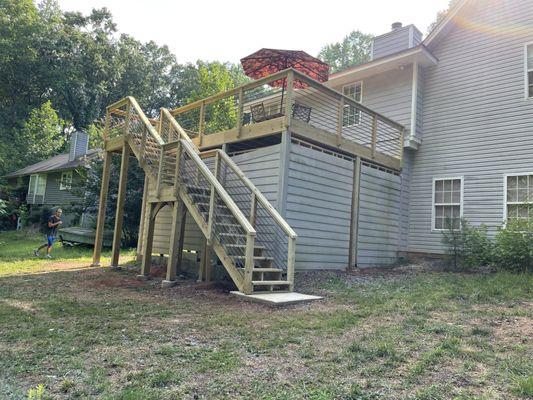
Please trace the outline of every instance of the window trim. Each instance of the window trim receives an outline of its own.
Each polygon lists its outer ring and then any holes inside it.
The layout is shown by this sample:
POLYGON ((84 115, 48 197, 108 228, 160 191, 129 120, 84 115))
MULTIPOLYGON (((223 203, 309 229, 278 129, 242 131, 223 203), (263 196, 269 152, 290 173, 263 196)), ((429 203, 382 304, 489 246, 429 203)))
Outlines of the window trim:
MULTIPOLYGON (((528 69, 528 47, 531 46, 533 47, 533 42, 529 42, 524 44, 524 94, 525 100, 532 100, 533 96, 529 96, 529 84, 530 86, 529 78, 528 76, 529 72, 533 72, 533 69, 528 69)), ((531 84, 533 85, 533 81, 531 84)))
MULTIPOLYGON (((354 99, 353 100, 359 104, 362 104, 363 100, 363 94, 364 84, 362 80, 360 80, 343 85, 341 89, 341 93, 345 96, 348 97, 350 96, 345 95, 344 92, 345 87, 354 86, 360 84, 361 89, 360 92, 361 93, 360 97, 360 101, 358 101, 354 99)), ((361 112, 362 111, 358 110, 360 115, 359 118, 359 122, 357 123, 346 125, 343 124, 343 128, 357 126, 361 124, 361 112)), ((344 124, 344 108, 343 110, 343 122, 344 124)), ((347 106, 349 107, 351 105, 347 104, 349 105, 345 105, 345 107, 347 106)))
POLYGON ((59 185, 59 190, 61 191, 70 190, 72 187, 72 183, 73 175, 72 171, 62 171, 61 174, 59 185), (70 177, 70 183, 67 187, 67 185, 64 185, 63 176, 65 175, 69 175, 70 177))
MULTIPOLYGON (((435 218, 436 220, 435 211, 436 206, 435 199, 435 184, 437 181, 454 180, 461 180, 460 203, 459 202, 460 210, 460 218, 463 218, 464 200, 464 176, 433 176, 432 181, 432 192, 431 203, 432 207, 431 214, 431 232, 442 232, 447 229, 439 229, 435 228, 435 218)), ((447 205, 456 205, 456 203, 451 203, 447 205)))
POLYGON ((505 226, 507 222, 507 184, 508 177, 531 176, 529 175, 533 176, 533 172, 517 172, 513 173, 505 173, 503 176, 503 225, 505 226))

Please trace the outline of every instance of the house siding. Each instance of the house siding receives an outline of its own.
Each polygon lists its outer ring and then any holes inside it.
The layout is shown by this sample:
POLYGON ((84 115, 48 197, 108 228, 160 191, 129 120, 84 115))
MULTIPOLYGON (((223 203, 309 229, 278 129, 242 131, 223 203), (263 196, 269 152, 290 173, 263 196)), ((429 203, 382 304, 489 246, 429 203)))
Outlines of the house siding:
POLYGON ((424 70, 424 83, 423 120, 424 142, 414 157, 411 178, 409 217, 409 251, 442 253, 441 233, 431 231, 432 193, 432 178, 442 176, 463 176, 464 193, 463 216, 473 224, 486 224, 492 234, 502 222, 504 202, 503 183, 504 173, 533 172, 533 100, 524 100, 524 43, 533 41, 533 8, 529 2, 518 0, 487 0, 469 3, 461 12, 461 18, 470 23, 453 27, 441 41, 432 45, 430 49, 439 61, 439 65, 424 70))
MULTIPOLYGON (((72 203, 78 203, 80 200, 72 191, 68 190, 60 190, 60 185, 61 175, 63 171, 55 172, 48 173, 47 178, 44 201, 48 205, 62 205, 64 206, 69 205, 72 203)), ((80 178, 78 174, 73 170, 73 176, 72 187, 74 188, 80 182, 80 178)))
POLYGON ((360 268, 389 265, 396 262, 400 243, 400 237, 401 205, 402 197, 400 176, 374 167, 363 164, 361 170, 358 231, 357 240, 357 264, 360 268))
MULTIPOLYGON (((292 143, 289 163, 286 220, 298 235, 296 250, 296 269, 344 269, 348 266, 352 196, 353 190, 353 161, 292 143)), ((358 254, 357 265, 364 266, 385 265, 396 261, 399 239, 400 177, 363 164, 361 171, 361 182, 358 237, 358 254)))
POLYGON ((376 37, 373 42, 372 53, 372 58, 375 59, 383 57, 409 48, 410 42, 410 32, 411 26, 406 26, 404 27, 380 36, 376 37))

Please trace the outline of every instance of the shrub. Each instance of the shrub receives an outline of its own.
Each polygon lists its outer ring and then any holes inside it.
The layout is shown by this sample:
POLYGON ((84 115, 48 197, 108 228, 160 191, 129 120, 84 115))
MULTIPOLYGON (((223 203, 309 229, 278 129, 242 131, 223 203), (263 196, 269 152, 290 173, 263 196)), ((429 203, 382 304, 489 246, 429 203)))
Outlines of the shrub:
POLYGON ((504 227, 499 228, 498 232, 495 237, 495 243, 493 253, 493 262, 497 268, 517 272, 533 272, 533 220, 517 219, 513 219, 508 221, 504 227))
POLYGON ((475 227, 471 225, 463 218, 457 228, 452 220, 448 219, 446 222, 446 229, 443 233, 443 242, 447 248, 447 254, 448 264, 450 264, 456 269, 460 268, 464 269, 469 268, 489 265, 491 261, 492 247, 492 242, 489 240, 487 227, 483 225, 475 227))

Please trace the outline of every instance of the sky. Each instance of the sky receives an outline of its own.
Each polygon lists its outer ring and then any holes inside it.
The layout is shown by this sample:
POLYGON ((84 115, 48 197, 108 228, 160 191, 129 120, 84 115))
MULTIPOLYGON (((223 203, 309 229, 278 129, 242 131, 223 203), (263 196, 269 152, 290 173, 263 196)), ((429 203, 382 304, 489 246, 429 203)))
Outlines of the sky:
POLYGON ((128 34, 144 42, 152 40, 161 45, 166 44, 175 55, 179 63, 194 62, 199 59, 211 61, 216 60, 237 63, 240 59, 264 47, 296 50, 304 50, 315 57, 324 44, 339 41, 353 30, 376 35, 388 32, 392 23, 398 21, 406 25, 413 23, 426 35, 429 24, 435 20, 437 12, 447 8, 449 0, 353 0, 349 1, 333 0, 271 0, 267 1, 205 0, 58 0, 63 10, 79 11, 86 14, 93 8, 107 7, 112 13, 119 32, 128 34))

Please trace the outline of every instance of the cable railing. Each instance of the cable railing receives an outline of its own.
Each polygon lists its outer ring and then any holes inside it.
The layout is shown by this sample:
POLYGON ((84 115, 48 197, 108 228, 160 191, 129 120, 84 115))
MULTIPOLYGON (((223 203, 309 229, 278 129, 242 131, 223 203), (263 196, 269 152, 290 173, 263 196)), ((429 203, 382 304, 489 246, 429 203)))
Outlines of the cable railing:
POLYGON ((392 159, 401 160, 403 152, 403 126, 372 110, 352 99, 292 69, 288 69, 230 90, 172 110, 170 113, 191 138, 195 138, 200 147, 206 143, 208 136, 220 133, 231 133, 232 140, 237 140, 248 132, 273 133, 277 129, 288 128, 296 133, 306 135, 319 141, 324 138, 331 145, 341 145, 341 143, 352 143, 363 158, 376 161, 392 159), (283 87, 270 87, 276 82, 283 82, 283 87))

